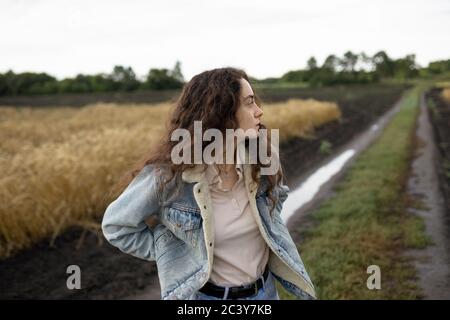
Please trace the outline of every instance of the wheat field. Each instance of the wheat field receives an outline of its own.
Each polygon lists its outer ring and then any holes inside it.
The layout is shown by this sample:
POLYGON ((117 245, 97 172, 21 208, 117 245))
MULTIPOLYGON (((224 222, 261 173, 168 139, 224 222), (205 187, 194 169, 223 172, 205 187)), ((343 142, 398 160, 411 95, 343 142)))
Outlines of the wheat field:
MULTIPOLYGON (((99 219, 111 200, 108 195, 111 187, 124 172, 153 145, 160 139, 166 129, 165 125, 173 105, 166 103, 151 105, 131 105, 97 104, 79 108, 66 107, 33 109, 27 108, 0 107, 0 199, 0 259, 4 259, 44 239, 52 241, 70 226, 81 226, 87 230, 100 234, 99 219)), ((293 137, 302 137, 313 133, 314 129, 328 122, 339 120, 342 115, 336 103, 294 99, 284 103, 268 104, 263 107, 264 112, 263 121, 268 128, 280 128, 280 143, 293 137)))
POLYGON ((450 103, 450 87, 446 87, 445 89, 444 87, 441 93, 442 99, 447 102, 450 103))

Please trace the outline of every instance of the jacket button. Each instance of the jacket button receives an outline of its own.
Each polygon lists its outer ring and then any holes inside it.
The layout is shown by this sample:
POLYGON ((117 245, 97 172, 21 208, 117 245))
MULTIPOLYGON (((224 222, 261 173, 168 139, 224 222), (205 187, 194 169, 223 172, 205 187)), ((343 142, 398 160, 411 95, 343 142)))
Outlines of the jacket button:
POLYGON ((202 192, 201 191, 201 189, 198 189, 198 193, 202 192))
POLYGON ((206 205, 204 205, 204 209, 206 209, 206 205))
POLYGON ((209 245, 212 246, 212 242, 210 242, 209 245))
POLYGON ((177 227, 181 227, 181 224, 179 223, 177 223, 177 227))

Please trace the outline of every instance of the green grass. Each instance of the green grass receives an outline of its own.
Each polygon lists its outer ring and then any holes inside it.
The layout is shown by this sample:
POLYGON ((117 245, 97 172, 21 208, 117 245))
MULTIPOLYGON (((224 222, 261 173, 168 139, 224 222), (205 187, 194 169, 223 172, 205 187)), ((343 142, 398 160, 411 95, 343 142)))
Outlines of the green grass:
MULTIPOLYGON (((336 193, 322 204, 318 210, 312 213, 311 218, 314 222, 314 227, 306 233, 305 241, 298 248, 309 274, 316 288, 318 299, 414 299, 421 298, 415 270, 410 260, 403 253, 408 248, 423 248, 431 242, 425 234, 423 221, 405 210, 412 205, 406 194, 405 189, 414 143, 413 134, 418 113, 418 98, 422 88, 416 86, 403 97, 401 109, 374 144, 360 154, 342 180, 335 188, 336 193), (381 290, 368 290, 366 283, 369 275, 366 268, 371 265, 378 265, 381 270, 381 290)), ((281 299, 291 299, 294 297, 288 293, 277 283, 281 299)))

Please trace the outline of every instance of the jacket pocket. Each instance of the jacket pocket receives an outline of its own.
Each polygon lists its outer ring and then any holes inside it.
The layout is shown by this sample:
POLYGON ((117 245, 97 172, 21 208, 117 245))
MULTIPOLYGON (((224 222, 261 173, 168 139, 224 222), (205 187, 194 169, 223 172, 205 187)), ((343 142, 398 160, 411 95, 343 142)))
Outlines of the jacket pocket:
POLYGON ((198 209, 187 207, 179 204, 173 203, 167 209, 165 217, 167 227, 172 231, 174 235, 188 244, 196 247, 200 233, 199 231, 202 222, 202 218, 198 209))
POLYGON ((168 272, 168 270, 172 270, 174 260, 178 259, 184 256, 186 252, 186 243, 182 240, 178 238, 165 226, 161 224, 160 231, 155 238, 155 251, 156 263, 158 268, 158 272, 161 273, 168 272))

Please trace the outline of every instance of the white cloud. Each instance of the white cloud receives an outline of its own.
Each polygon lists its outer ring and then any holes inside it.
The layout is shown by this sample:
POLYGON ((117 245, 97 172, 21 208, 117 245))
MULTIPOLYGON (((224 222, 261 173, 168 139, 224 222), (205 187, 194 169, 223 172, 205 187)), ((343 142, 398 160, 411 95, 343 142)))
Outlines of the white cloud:
POLYGON ((138 75, 143 75, 152 67, 172 68, 176 60, 181 60, 184 74, 187 79, 200 72, 211 68, 229 65, 243 68, 250 74, 257 77, 278 76, 291 69, 303 68, 308 58, 314 55, 320 63, 330 54, 342 55, 347 50, 358 52, 365 51, 369 56, 380 50, 386 50, 388 54, 396 58, 415 52, 419 64, 424 65, 433 60, 450 58, 450 2, 442 0, 347 1, 290 1, 284 0, 270 1, 188 1, 184 0, 156 1, 81 0, 75 1, 59 0, 0 0, 0 14, 1 46, 0 73, 12 68, 15 72, 30 71, 47 72, 60 78, 81 73, 110 72, 115 64, 130 65, 138 75))

